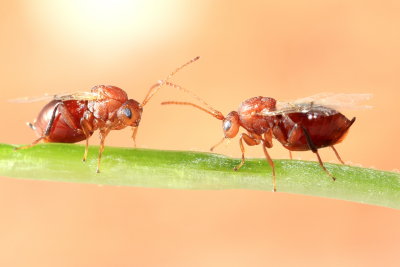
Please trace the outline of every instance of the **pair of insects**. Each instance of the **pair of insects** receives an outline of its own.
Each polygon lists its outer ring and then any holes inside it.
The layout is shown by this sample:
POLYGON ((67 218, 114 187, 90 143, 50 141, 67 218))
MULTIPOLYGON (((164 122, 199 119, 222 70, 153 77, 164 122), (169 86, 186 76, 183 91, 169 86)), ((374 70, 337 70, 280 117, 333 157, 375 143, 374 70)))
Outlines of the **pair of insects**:
POLYGON ((196 57, 179 67, 165 78, 151 87, 142 103, 129 99, 124 90, 114 86, 99 85, 92 88, 90 92, 81 92, 52 96, 52 100, 42 109, 33 124, 28 124, 36 133, 38 137, 32 144, 20 147, 18 149, 28 148, 40 142, 50 142, 73 143, 85 140, 86 144, 83 161, 87 158, 89 137, 98 129, 100 133, 100 145, 98 157, 97 172, 100 171, 101 156, 104 149, 104 141, 111 130, 118 130, 131 126, 133 131, 132 137, 134 142, 144 107, 157 91, 164 86, 171 86, 190 94, 204 105, 202 106, 188 102, 167 101, 161 104, 188 105, 197 108, 210 114, 223 122, 224 137, 218 144, 212 147, 211 151, 226 139, 234 138, 238 133, 241 126, 248 132, 240 135, 239 143, 242 154, 241 163, 233 170, 239 170, 245 162, 245 152, 244 143, 250 146, 261 144, 266 158, 272 168, 273 190, 276 191, 276 179, 274 163, 266 149, 272 147, 272 138, 276 139, 286 148, 290 151, 305 151, 310 150, 316 154, 320 165, 325 172, 334 180, 333 176, 325 167, 318 153, 318 149, 329 146, 333 149, 339 161, 343 163, 334 145, 342 141, 356 118, 349 120, 336 109, 337 107, 353 105, 357 102, 366 99, 369 95, 361 94, 321 94, 291 102, 279 102, 269 97, 253 97, 242 102, 237 111, 232 111, 226 116, 209 105, 192 92, 169 81, 178 71, 200 58, 196 57))

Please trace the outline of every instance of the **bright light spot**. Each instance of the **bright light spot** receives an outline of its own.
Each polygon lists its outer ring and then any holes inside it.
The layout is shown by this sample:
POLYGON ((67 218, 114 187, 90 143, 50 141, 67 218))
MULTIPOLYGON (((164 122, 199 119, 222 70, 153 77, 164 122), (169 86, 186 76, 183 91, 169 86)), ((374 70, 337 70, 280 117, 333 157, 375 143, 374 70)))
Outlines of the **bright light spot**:
POLYGON ((136 0, 41 0, 37 1, 26 1, 24 6, 33 23, 29 26, 35 31, 44 32, 44 36, 51 38, 57 42, 62 42, 65 47, 74 47, 93 55, 114 53, 122 55, 124 51, 131 50, 139 46, 147 46, 152 43, 161 43, 166 38, 170 39, 171 34, 176 34, 186 25, 181 21, 185 19, 185 14, 177 1, 150 0, 146 1, 136 0))

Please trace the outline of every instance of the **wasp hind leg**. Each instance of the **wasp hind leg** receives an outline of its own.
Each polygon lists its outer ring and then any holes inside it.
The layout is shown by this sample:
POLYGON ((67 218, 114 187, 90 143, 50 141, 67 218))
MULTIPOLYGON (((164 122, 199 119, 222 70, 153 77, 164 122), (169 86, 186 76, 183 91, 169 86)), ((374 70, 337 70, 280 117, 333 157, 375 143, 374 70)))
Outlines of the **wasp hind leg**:
POLYGON ((316 154, 319 162, 319 164, 324 171, 331 177, 334 182, 336 179, 326 168, 324 165, 318 152, 318 150, 312 140, 309 133, 308 132, 303 126, 302 129, 302 130, 306 138, 307 143, 312 152, 316 154))
POLYGON ((334 152, 338 160, 344 165, 345 165, 345 163, 341 158, 339 154, 333 145, 331 146, 330 146, 334 152))

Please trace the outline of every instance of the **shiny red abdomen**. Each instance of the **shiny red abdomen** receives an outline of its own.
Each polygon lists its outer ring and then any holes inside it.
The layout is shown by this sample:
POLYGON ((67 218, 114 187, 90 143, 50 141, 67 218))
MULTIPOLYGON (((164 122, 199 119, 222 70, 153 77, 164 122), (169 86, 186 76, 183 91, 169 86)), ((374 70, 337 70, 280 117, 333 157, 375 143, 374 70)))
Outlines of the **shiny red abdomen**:
POLYGON ((311 110, 305 113, 300 112, 287 114, 283 116, 277 126, 281 129, 286 139, 278 139, 284 146, 286 148, 293 151, 301 151, 310 150, 306 137, 302 129, 303 126, 307 131, 316 148, 321 148, 337 144, 343 140, 354 120, 349 120, 342 114, 338 112, 333 112, 331 109, 329 115, 326 111, 316 110, 311 110), (295 142, 287 143, 287 139, 294 130, 299 132, 299 138, 295 142), (294 129, 296 123, 299 127, 294 129))
MULTIPOLYGON (((84 112, 87 108, 86 101, 78 101, 72 100, 70 101, 64 101, 64 107, 69 113, 74 126, 70 127, 64 119, 62 112, 59 110, 56 111, 56 115, 54 124, 50 135, 43 140, 46 142, 73 143, 81 141, 86 139, 86 138, 80 127, 80 120, 82 117, 84 112)), ((43 135, 50 120, 55 106, 59 100, 53 100, 43 107, 33 125, 36 128, 34 129, 39 138, 43 135)))

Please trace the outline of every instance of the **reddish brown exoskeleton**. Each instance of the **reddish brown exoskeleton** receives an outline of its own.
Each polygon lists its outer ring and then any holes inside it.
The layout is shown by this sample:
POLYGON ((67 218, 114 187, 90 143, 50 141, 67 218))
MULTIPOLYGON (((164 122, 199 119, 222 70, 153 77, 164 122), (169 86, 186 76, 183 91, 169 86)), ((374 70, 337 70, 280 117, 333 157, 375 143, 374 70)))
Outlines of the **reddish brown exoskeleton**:
POLYGON ((88 150, 88 140, 95 130, 99 130, 100 134, 100 145, 98 159, 97 172, 100 172, 100 165, 105 139, 111 130, 120 130, 128 126, 132 127, 133 131, 132 137, 134 142, 139 124, 142 116, 143 108, 157 91, 168 82, 173 75, 186 66, 197 60, 200 57, 196 57, 178 68, 164 79, 151 87, 144 100, 141 104, 133 99, 128 99, 126 92, 116 86, 100 85, 93 87, 90 92, 80 92, 69 94, 50 96, 54 99, 43 107, 34 123, 29 123, 30 128, 34 130, 39 137, 30 145, 19 147, 16 149, 21 149, 31 147, 40 142, 48 142, 73 143, 86 140, 86 144, 83 161, 86 161, 88 150))
POLYGON ((223 121, 222 125, 224 133, 224 137, 221 141, 211 148, 211 152, 218 145, 228 138, 234 138, 238 133, 241 126, 248 132, 240 135, 239 143, 242 154, 242 159, 239 165, 234 168, 234 170, 239 170, 245 162, 245 151, 243 141, 248 145, 252 146, 261 144, 266 158, 269 164, 272 168, 273 184, 273 190, 276 191, 276 179, 274 163, 266 149, 272 147, 272 138, 277 139, 284 147, 290 151, 306 151, 310 150, 316 154, 320 165, 325 172, 335 181, 335 178, 325 167, 317 150, 328 146, 332 148, 339 161, 344 164, 334 146, 344 139, 349 129, 354 122, 355 118, 349 120, 342 114, 335 107, 351 108, 355 107, 356 102, 368 99, 370 94, 334 94, 326 93, 320 94, 292 102, 277 102, 274 98, 258 96, 248 99, 241 103, 237 111, 232 111, 226 117, 221 113, 210 106, 198 97, 188 90, 177 85, 169 83, 168 85, 173 86, 189 93, 202 102, 205 108, 189 102, 166 101, 161 104, 167 104, 190 105, 206 112, 218 119, 223 121))

